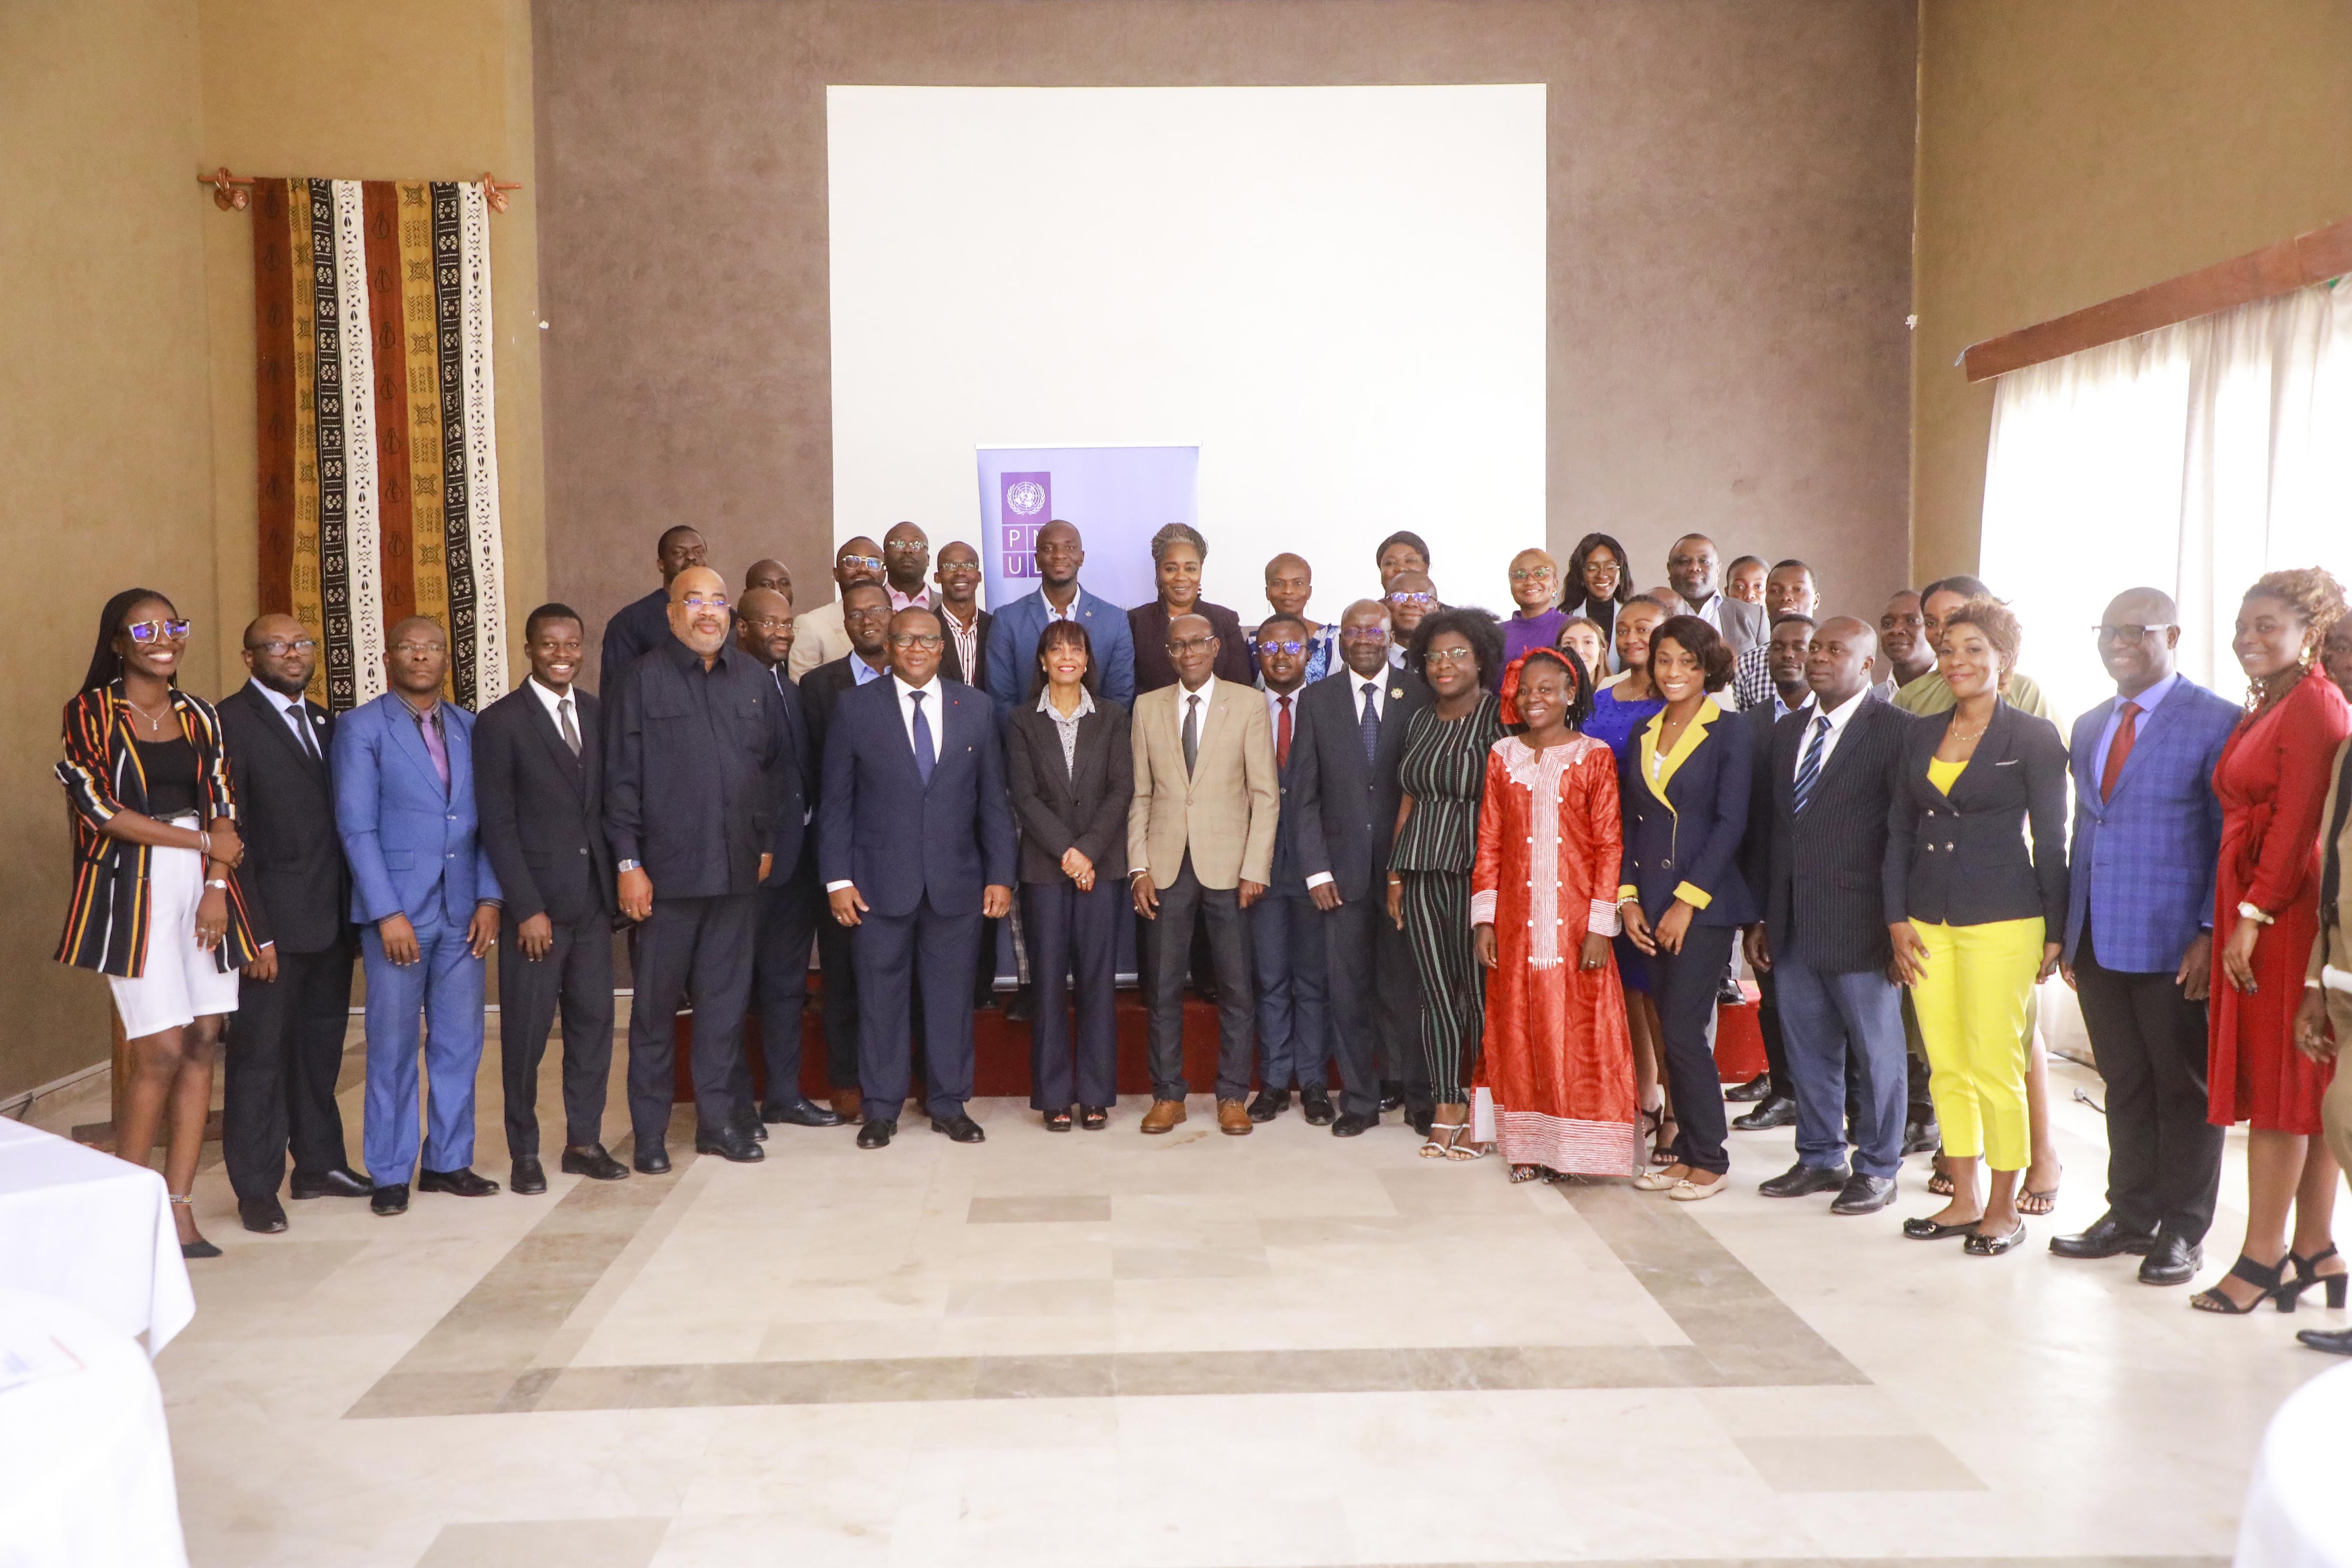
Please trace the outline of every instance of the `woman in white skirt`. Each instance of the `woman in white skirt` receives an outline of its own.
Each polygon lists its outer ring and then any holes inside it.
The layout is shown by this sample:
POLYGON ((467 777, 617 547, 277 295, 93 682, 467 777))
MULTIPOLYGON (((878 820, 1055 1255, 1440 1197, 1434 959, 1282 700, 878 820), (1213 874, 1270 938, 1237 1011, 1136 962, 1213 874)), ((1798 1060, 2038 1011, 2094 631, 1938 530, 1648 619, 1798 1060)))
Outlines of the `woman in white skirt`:
POLYGON ((217 715, 210 705, 176 689, 190 625, 160 593, 131 588, 107 602, 84 688, 64 709, 64 759, 56 768, 72 812, 75 883, 58 960, 107 974, 128 1041, 131 1074, 123 1087, 115 1152, 143 1166, 167 1121, 165 1176, 184 1254, 194 1259, 220 1254, 196 1229, 189 1199, 210 1107, 214 1068, 226 1016, 236 1008, 239 971, 258 957, 234 870, 244 854, 217 715))

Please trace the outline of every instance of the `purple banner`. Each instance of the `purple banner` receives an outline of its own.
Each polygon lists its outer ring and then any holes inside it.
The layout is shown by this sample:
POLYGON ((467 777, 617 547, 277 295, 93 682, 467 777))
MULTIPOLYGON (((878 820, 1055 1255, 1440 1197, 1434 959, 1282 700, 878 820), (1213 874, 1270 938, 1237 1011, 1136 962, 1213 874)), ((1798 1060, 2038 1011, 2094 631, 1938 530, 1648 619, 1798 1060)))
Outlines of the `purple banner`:
POLYGON ((999 529, 998 550, 1002 576, 1008 581, 1036 579, 1034 552, 1037 531, 1055 516, 1052 508, 1052 476, 1049 470, 1003 472, 999 478, 999 529))

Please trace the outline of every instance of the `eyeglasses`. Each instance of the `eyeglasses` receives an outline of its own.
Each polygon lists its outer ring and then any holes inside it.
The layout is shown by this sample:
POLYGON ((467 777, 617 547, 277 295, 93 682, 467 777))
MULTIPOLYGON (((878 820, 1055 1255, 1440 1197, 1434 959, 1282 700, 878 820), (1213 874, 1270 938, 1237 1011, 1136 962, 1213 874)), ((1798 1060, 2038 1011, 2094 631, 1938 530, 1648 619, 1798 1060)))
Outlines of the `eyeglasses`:
POLYGON ((1307 645, 1298 641, 1261 641, 1256 645, 1259 654, 1269 657, 1279 655, 1297 656, 1307 650, 1307 645))
POLYGON ((1410 607, 1430 608, 1436 605, 1437 600, 1433 593, 1395 593, 1389 596, 1389 602, 1397 608, 1410 607))
POLYGON ((1359 627, 1343 627, 1338 636, 1344 641, 1383 643, 1388 640, 1389 634, 1386 628, 1379 626, 1362 626, 1359 627))
POLYGON ((142 645, 163 639, 176 640, 184 638, 189 633, 191 622, 184 618, 157 618, 127 625, 124 628, 133 642, 142 645))
POLYGON ((1551 567, 1536 567, 1532 568, 1512 568, 1509 573, 1509 579, 1514 583, 1551 579, 1555 574, 1551 567))
POLYGON ((726 596, 688 594, 680 602, 691 610, 709 609, 724 611, 730 607, 730 601, 726 596))
POLYGON ((1167 650, 1172 657, 1213 647, 1217 639, 1213 637, 1196 637, 1183 639, 1171 639, 1166 644, 1167 650))
POLYGON ((1583 568, 1583 574, 1588 579, 1595 577, 1614 577, 1621 574, 1622 569, 1617 562, 1606 556, 1596 556, 1588 560, 1583 568))
POLYGON ((1446 648, 1433 648, 1426 651, 1425 658, 1427 661, 1447 663, 1459 663, 1475 658, 1475 650, 1466 646, 1446 648))
POLYGON ((791 616, 778 617, 744 617, 745 623, 756 630, 767 634, 772 634, 791 629, 794 624, 794 618, 791 616))
POLYGON ((893 634, 888 639, 889 647, 899 649, 919 649, 927 651, 936 651, 942 647, 942 637, 938 634, 893 634))
POLYGON ((918 540, 886 542, 884 547, 887 553, 906 553, 927 551, 929 547, 927 541, 918 540))
MULTIPOLYGON (((273 658, 282 658, 293 652, 311 653, 320 646, 315 638, 305 637, 289 641, 285 639, 272 639, 247 645, 248 651, 260 652, 273 658)), ((180 624, 184 630, 185 623, 180 624)))
POLYGON ((443 651, 446 645, 440 640, 425 641, 405 640, 394 645, 394 651, 398 654, 414 656, 443 651))
POLYGON ((2159 633, 2171 629, 2170 625, 2124 625, 2120 626, 2102 624, 2091 627, 2100 642, 2140 643, 2152 633, 2159 633))
POLYGON ((838 569, 862 568, 868 571, 880 571, 885 563, 880 558, 869 556, 845 555, 837 558, 836 565, 838 569))

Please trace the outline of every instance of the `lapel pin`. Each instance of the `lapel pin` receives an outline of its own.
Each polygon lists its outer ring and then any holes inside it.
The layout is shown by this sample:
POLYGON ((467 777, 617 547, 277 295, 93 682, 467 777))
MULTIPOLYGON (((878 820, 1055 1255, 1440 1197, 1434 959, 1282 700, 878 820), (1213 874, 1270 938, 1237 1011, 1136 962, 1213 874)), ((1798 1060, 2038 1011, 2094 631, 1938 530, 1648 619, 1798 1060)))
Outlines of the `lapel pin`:
POLYGON ((1401 686, 1392 686, 1389 694, 1391 698, 1401 700, 1404 694, 1401 686))

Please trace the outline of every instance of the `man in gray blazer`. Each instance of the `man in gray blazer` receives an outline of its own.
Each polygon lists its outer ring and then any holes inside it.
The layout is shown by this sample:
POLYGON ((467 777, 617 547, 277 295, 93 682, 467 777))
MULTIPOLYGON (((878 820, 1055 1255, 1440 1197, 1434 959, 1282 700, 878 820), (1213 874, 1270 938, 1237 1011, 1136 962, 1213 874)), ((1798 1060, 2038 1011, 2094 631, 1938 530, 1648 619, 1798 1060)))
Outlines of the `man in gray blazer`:
POLYGON ((1764 607, 1730 597, 1720 590, 1719 556, 1714 542, 1704 534, 1689 533, 1674 542, 1667 563, 1667 578, 1679 602, 1669 605, 1671 613, 1693 615, 1709 623, 1720 633, 1736 657, 1768 641, 1769 634, 1764 607))

